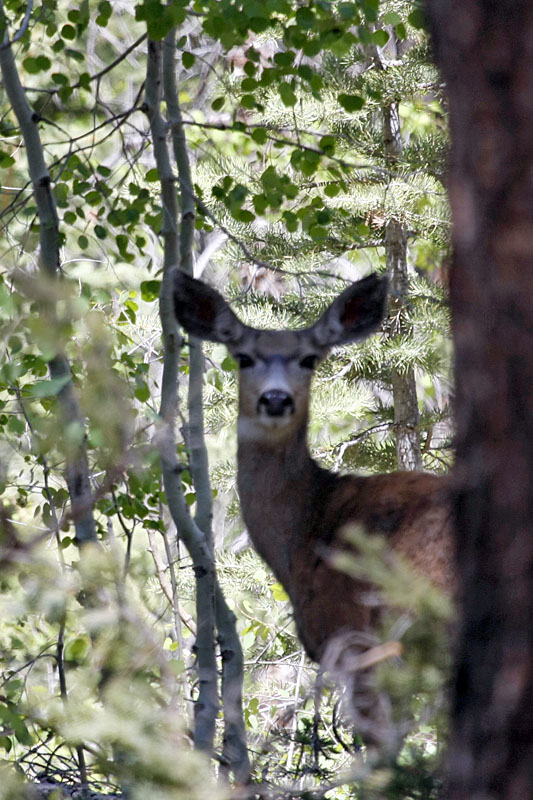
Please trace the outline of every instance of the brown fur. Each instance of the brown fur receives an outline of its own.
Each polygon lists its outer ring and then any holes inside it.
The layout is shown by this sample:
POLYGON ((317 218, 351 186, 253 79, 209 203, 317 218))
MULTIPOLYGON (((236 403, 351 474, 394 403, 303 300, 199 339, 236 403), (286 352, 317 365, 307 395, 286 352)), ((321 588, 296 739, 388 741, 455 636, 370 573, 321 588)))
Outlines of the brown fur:
POLYGON ((244 518, 255 547, 271 567, 289 595, 293 606, 298 633, 310 658, 320 662, 328 642, 343 631, 369 631, 375 626, 376 612, 366 601, 369 584, 354 579, 331 566, 331 553, 337 548, 346 549, 343 531, 349 524, 361 526, 365 532, 379 534, 388 540, 392 549, 411 562, 417 571, 445 591, 453 590, 452 549, 449 523, 448 480, 424 473, 401 472, 368 477, 338 476, 320 468, 311 460, 302 435, 291 442, 291 446, 263 448, 259 454, 245 445, 239 445, 239 488, 244 518))

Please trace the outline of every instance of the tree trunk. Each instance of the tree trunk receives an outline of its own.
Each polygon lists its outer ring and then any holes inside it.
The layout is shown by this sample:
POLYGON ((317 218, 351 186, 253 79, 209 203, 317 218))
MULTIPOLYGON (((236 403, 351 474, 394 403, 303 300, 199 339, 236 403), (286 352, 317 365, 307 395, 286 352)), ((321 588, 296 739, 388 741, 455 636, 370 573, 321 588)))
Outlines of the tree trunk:
POLYGON ((529 0, 429 0, 428 7, 436 54, 448 88, 452 141, 449 184, 454 226, 454 256, 450 279, 456 361, 457 458, 455 507, 458 569, 462 591, 462 618, 458 647, 449 764, 451 800, 523 800, 533 797, 533 427, 533 6, 529 0))
MULTIPOLYGON (((39 129, 39 117, 27 101, 18 71, 11 43, 8 38, 7 24, 2 3, 0 0, 0 37, 3 41, 0 47, 0 73, 12 111, 18 123, 25 147, 30 177, 39 220, 39 264, 42 276, 51 281, 57 280, 60 261, 60 242, 57 212, 39 129)), ((85 421, 74 389, 69 362, 63 352, 59 351, 48 362, 50 378, 61 382, 62 387, 57 396, 63 430, 77 428, 83 434, 77 443, 69 443, 65 436, 59 444, 65 455, 67 485, 71 502, 71 509, 77 542, 80 546, 96 539, 96 532, 85 429, 85 421)), ((42 302, 42 312, 56 331, 60 326, 56 316, 55 301, 42 302)))
MULTIPOLYGON (((423 467, 419 431, 419 414, 415 374, 414 369, 410 368, 405 371, 392 370, 391 377, 394 408, 394 420, 398 466, 400 470, 421 470, 423 467)), ((386 264, 391 286, 391 295, 389 305, 389 316, 394 318, 391 328, 391 335, 397 334, 404 324, 403 307, 408 300, 409 286, 407 259, 407 237, 401 222, 392 218, 387 224, 385 235, 386 264)), ((382 108, 382 119, 384 150, 391 172, 395 167, 403 149, 398 106, 396 102, 382 108)), ((382 65, 377 52, 375 62, 382 65)))

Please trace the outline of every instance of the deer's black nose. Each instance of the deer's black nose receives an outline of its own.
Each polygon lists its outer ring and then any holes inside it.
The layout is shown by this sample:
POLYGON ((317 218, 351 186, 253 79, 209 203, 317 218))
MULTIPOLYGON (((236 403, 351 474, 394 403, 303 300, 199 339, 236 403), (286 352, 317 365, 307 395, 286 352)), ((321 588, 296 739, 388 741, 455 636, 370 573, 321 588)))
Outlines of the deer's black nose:
POLYGON ((286 392, 279 390, 271 390, 262 394, 258 402, 258 413, 265 413, 269 416, 281 416, 294 413, 294 405, 293 398, 286 392))

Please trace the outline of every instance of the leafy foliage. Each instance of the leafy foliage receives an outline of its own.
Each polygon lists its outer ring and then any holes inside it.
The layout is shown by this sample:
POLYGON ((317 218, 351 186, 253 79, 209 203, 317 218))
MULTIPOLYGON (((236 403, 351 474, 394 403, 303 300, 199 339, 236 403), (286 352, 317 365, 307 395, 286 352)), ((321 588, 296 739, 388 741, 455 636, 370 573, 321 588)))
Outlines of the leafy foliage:
MULTIPOLYGON (((70 5, 61 1, 40 3, 25 21, 25 4, 4 3, 18 68, 39 132, 59 220, 60 281, 39 273, 41 227, 16 114, 2 98, 0 162, 6 187, 0 201, 2 260, 0 279, 0 428, 2 675, 0 748, 34 781, 44 777, 114 792, 119 785, 133 797, 193 797, 205 793, 208 765, 187 748, 187 725, 193 726, 192 702, 196 699, 194 589, 190 558, 174 538, 156 445, 161 384, 161 348, 158 312, 163 212, 142 89, 146 67, 146 36, 159 41, 178 25, 176 72, 194 178, 196 268, 226 293, 245 322, 263 327, 298 326, 312 321, 345 284, 371 269, 385 270, 385 231, 389 220, 399 220, 408 229, 412 292, 398 329, 392 316, 380 335, 327 361, 317 375, 313 399, 312 448, 322 461, 336 468, 375 471, 396 468, 390 369, 416 370, 425 464, 430 470, 446 470, 450 458, 448 313, 440 272, 447 256, 449 219, 441 178, 446 148, 445 120, 434 69, 429 62, 420 9, 400 0, 292 4, 286 0, 108 3, 70 5), (99 549, 80 550, 75 535, 64 466, 81 445, 87 448, 99 549), (396 166, 384 154, 380 108, 397 102, 406 145, 396 166), (68 379, 50 377, 49 365, 59 351, 67 357, 83 419, 65 424, 59 405, 68 379), (392 41, 403 43, 400 60, 388 56, 392 41)), ((220 581, 230 607, 235 611, 247 666, 245 714, 257 775, 289 789, 297 780, 309 790, 334 779, 350 762, 359 742, 337 716, 333 690, 327 688, 322 717, 314 711, 314 668, 305 661, 293 630, 287 597, 245 543, 237 508, 234 461, 236 365, 219 346, 207 346, 204 397, 215 511, 215 540, 220 581)), ((428 746, 407 749, 396 773, 387 777, 389 797, 434 797, 426 772, 437 734, 426 727, 428 746)), ((182 415, 177 453, 185 499, 194 516, 198 502, 190 465, 189 421, 182 415)), ((334 797, 373 797, 370 781, 359 780, 355 788, 336 786, 334 797)), ((441 682, 405 683, 395 694, 429 696, 441 682)), ((190 364, 186 347, 179 367, 184 410, 190 364)), ((9 772, 0 796, 16 797, 15 773, 9 772)))

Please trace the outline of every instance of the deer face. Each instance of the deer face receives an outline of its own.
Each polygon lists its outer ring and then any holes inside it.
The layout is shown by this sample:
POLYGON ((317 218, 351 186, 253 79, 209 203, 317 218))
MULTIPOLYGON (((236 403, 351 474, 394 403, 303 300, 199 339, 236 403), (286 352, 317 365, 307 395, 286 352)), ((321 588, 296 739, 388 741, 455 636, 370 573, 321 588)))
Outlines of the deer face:
POLYGON ((311 377, 315 367, 332 346, 351 342, 365 337, 377 329, 382 317, 386 298, 387 281, 371 275, 352 285, 336 298, 317 321, 310 327, 295 331, 258 330, 245 325, 237 318, 226 301, 212 288, 176 269, 174 275, 174 300, 176 317, 185 330, 199 338, 224 343, 239 363, 240 373, 239 436, 251 439, 276 439, 302 427, 307 420, 311 377))
POLYGON ((254 335, 229 348, 239 365, 240 374, 239 391, 239 433, 241 437, 257 439, 266 438, 279 438, 306 423, 308 412, 310 384, 314 369, 325 353, 323 348, 318 347, 305 332, 283 331, 254 331, 254 335))

